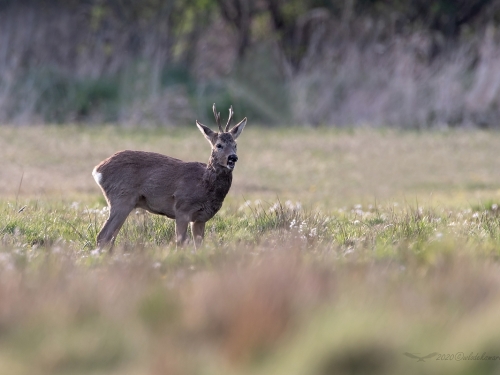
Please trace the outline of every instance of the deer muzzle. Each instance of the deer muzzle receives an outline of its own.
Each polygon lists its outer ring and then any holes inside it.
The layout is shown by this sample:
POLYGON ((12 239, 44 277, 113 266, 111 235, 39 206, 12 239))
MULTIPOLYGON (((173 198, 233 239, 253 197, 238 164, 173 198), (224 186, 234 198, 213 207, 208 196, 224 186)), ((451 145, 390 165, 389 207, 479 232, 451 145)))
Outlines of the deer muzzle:
POLYGON ((237 163, 238 158, 236 154, 231 154, 233 155, 228 156, 227 165, 228 168, 232 170, 235 166, 236 161, 237 163))

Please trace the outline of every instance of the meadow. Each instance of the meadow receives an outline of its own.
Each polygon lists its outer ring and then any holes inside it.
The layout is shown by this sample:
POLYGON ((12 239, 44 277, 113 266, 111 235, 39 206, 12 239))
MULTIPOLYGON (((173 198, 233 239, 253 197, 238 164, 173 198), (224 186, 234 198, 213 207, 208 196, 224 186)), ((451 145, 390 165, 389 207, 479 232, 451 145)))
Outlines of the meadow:
POLYGON ((173 241, 174 221, 138 210, 130 215, 111 254, 95 251, 95 236, 108 215, 105 202, 90 173, 95 164, 118 150, 129 149, 156 151, 188 161, 208 161, 210 148, 195 126, 172 129, 66 126, 0 127, 0 374, 318 374, 497 374, 500 370, 500 237, 500 133, 475 130, 400 131, 388 129, 266 128, 249 125, 240 137, 233 186, 220 212, 208 223, 203 247, 195 253, 192 244, 177 250, 173 241))

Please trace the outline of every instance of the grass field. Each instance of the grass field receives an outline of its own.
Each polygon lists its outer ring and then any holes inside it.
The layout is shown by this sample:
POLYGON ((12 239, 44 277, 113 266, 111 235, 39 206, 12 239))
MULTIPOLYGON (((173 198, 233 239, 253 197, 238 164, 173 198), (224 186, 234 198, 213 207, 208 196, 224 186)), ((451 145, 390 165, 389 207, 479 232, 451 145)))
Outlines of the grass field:
POLYGON ((201 250, 195 253, 191 245, 178 251, 173 243, 173 221, 141 211, 132 213, 120 234, 112 255, 95 252, 95 237, 107 215, 104 200, 90 173, 95 163, 121 149, 139 149, 164 153, 185 160, 207 161, 210 148, 194 125, 186 130, 63 127, 0 128, 0 237, 0 374, 318 374, 496 374, 500 372, 500 162, 500 133, 479 131, 401 132, 391 130, 275 129, 256 128, 250 124, 240 138, 233 185, 221 211, 207 225, 206 240, 201 250))

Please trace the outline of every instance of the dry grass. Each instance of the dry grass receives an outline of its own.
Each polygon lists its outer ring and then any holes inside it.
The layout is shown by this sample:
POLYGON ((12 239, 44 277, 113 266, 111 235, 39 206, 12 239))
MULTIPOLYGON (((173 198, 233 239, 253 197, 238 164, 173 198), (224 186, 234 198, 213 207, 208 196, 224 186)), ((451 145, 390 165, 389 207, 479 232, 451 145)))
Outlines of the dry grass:
POLYGON ((188 248, 177 252, 172 244, 173 223, 161 217, 137 212, 130 217, 119 238, 117 250, 112 256, 93 252, 95 234, 105 218, 102 198, 89 172, 96 163, 116 150, 128 148, 158 151, 187 160, 206 160, 209 147, 195 129, 164 130, 66 127, 15 128, 5 127, 0 128, 0 155, 4 161, 0 181, 0 374, 349 374, 372 373, 496 374, 500 368, 500 360, 480 360, 481 355, 500 356, 500 331, 497 326, 500 303, 499 257, 500 253, 500 175, 496 155, 500 141, 500 134, 487 132, 443 132, 425 133, 361 130, 354 132, 325 129, 267 129, 249 127, 241 138, 234 185, 221 213, 209 223, 204 248, 195 254, 188 248), (442 354, 421 362, 405 356, 405 352, 423 356, 436 352, 442 354), (456 360, 460 355, 478 355, 480 359, 456 360))
MULTIPOLYGON (((500 199, 500 159, 494 158, 500 146, 500 134, 493 132, 469 131, 409 132, 361 130, 340 132, 330 128, 308 129, 281 129, 273 130, 256 128, 250 124, 240 142, 240 156, 233 186, 228 198, 231 206, 238 207, 246 200, 258 200, 271 203, 277 199, 299 201, 308 207, 329 210, 357 204, 428 202, 438 205, 472 205, 484 200, 500 199)), ((20 197, 62 197, 67 200, 84 195, 93 199, 100 194, 90 174, 93 166, 114 152, 124 149, 138 149, 160 152, 188 161, 207 161, 210 149, 193 124, 185 129, 172 130, 60 127, 14 128, 4 127, 0 129, 0 147, 3 167, 0 171, 0 194, 5 197, 15 198, 22 178, 20 197)))

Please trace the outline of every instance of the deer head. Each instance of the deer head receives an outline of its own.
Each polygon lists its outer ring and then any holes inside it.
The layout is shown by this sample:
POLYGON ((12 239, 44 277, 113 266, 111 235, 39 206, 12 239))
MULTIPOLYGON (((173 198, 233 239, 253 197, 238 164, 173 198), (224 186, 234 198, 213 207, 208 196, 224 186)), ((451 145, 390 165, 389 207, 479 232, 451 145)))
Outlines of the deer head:
POLYGON ((236 154, 237 152, 237 147, 236 140, 244 129, 247 121, 246 117, 240 122, 229 130, 229 128, 233 115, 232 105, 229 110, 229 117, 224 130, 221 125, 220 114, 216 111, 215 102, 213 105, 213 111, 219 132, 214 132, 208 127, 196 121, 196 124, 199 129, 212 146, 212 152, 210 161, 212 165, 226 168, 232 171, 238 158, 236 154))

